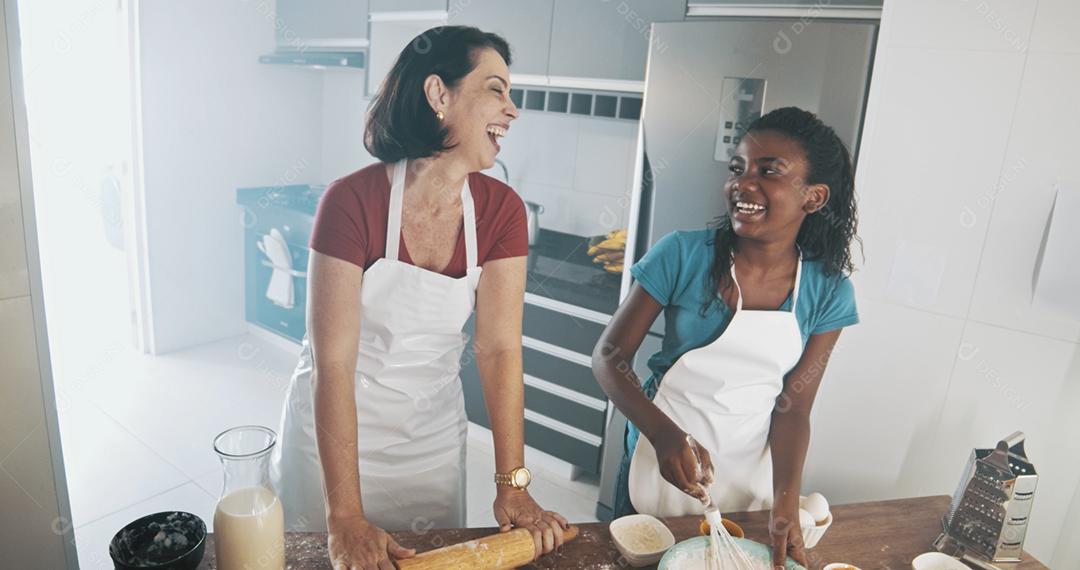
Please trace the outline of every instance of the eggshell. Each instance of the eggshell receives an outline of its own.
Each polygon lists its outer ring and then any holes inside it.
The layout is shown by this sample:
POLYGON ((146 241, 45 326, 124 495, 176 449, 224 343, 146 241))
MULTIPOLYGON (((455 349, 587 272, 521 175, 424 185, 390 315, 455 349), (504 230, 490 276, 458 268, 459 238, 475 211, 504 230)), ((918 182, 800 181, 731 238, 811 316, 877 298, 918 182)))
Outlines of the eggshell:
POLYGON ((816 522, 813 517, 806 509, 800 508, 799 511, 799 520, 801 528, 807 528, 816 526, 816 522))
POLYGON ((819 493, 812 493, 806 497, 801 507, 806 510, 813 518, 816 523, 822 523, 828 518, 829 512, 829 506, 827 500, 819 493))

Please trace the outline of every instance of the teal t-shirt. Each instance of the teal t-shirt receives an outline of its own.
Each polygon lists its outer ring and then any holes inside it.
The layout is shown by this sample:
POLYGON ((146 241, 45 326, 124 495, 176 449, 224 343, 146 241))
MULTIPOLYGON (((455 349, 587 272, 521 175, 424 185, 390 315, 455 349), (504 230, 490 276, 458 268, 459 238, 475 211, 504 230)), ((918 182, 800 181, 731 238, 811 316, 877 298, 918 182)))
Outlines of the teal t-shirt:
MULTIPOLYGON (((664 307, 665 335, 660 350, 648 358, 648 366, 652 374, 645 384, 647 394, 652 397, 663 375, 681 355, 688 351, 711 343, 721 335, 732 315, 726 304, 719 300, 712 304, 703 317, 700 311, 708 294, 706 285, 714 253, 710 241, 716 230, 704 229, 693 231, 676 231, 663 236, 630 270, 631 274, 646 292, 664 307)), ((801 269, 801 279, 795 317, 799 325, 804 348, 809 336, 859 323, 851 281, 844 275, 825 275, 822 262, 803 259, 801 269)), ((791 294, 777 310, 791 311, 791 294)))

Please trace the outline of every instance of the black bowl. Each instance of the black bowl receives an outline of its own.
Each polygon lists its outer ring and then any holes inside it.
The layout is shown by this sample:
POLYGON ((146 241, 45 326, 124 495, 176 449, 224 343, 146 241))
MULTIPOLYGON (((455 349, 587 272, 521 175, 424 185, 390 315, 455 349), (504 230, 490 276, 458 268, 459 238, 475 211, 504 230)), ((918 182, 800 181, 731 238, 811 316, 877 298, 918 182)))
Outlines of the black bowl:
POLYGON ((207 531, 204 521, 194 514, 178 511, 166 511, 145 516, 130 523, 116 533, 109 545, 109 553, 117 570, 143 570, 147 569, 170 570, 194 570, 200 563, 204 554, 207 531))

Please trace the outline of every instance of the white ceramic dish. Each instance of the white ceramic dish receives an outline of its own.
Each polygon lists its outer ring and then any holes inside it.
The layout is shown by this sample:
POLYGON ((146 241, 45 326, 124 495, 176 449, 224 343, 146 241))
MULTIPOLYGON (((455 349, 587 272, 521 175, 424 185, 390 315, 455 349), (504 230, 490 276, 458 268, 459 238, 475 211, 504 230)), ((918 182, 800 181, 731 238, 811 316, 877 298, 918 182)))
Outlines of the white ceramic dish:
POLYGON ((668 527, 658 519, 649 515, 641 514, 635 514, 618 518, 610 523, 609 530, 618 550, 632 567, 641 567, 657 563, 668 549, 675 545, 675 538, 668 527), (638 543, 643 540, 654 543, 650 548, 644 548, 638 543), (638 534, 636 541, 634 533, 638 534))
POLYGON ((860 570, 859 568, 851 564, 845 563, 831 563, 825 566, 824 566, 822 570, 860 570))
POLYGON ((968 566, 957 559, 940 552, 927 552, 918 556, 913 560, 911 565, 914 570, 970 570, 968 566))

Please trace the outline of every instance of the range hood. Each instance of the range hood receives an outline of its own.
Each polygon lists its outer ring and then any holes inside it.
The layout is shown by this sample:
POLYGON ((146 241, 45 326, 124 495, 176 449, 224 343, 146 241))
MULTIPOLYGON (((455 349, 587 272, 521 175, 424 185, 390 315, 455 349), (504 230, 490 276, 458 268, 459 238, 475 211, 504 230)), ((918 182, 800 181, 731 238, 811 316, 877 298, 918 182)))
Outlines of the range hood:
POLYGON ((366 64, 366 51, 328 51, 307 49, 309 50, 279 50, 259 57, 259 62, 264 64, 287 65, 306 67, 314 69, 328 69, 332 68, 347 69, 364 69, 366 64))

